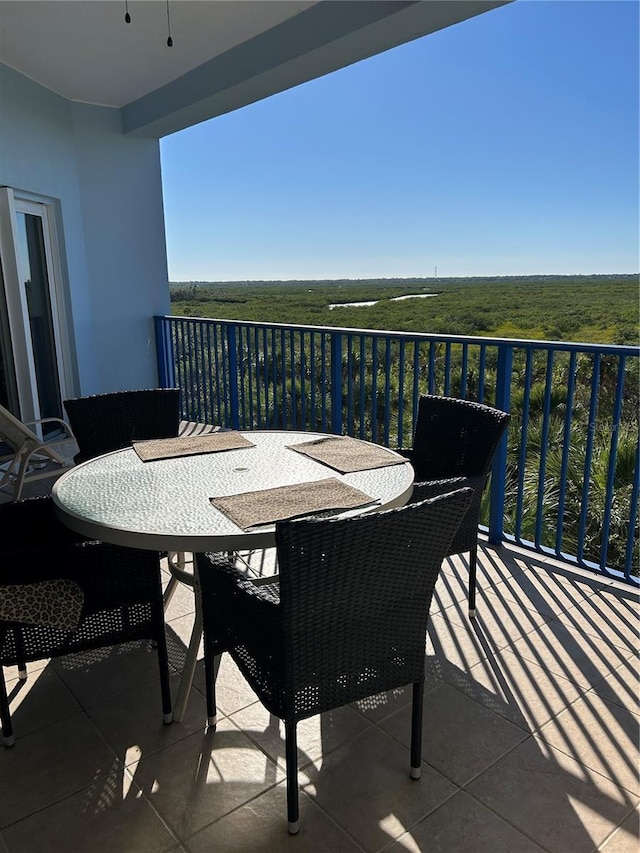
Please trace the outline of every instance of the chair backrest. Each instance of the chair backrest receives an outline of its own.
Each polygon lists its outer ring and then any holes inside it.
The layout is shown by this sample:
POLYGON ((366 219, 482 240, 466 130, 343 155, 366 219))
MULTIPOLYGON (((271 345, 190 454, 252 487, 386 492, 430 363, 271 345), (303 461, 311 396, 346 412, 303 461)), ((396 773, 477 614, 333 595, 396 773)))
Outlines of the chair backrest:
POLYGON ((41 441, 36 434, 24 424, 6 408, 0 405, 0 441, 4 442, 15 450, 20 449, 27 441, 38 445, 41 441))
POLYGON ((482 404, 454 398, 430 395, 420 397, 418 415, 414 436, 412 461, 416 481, 465 476, 488 475, 496 448, 509 423, 510 415, 504 411, 482 404))
POLYGON ((422 680, 424 673, 425 636, 431 598, 445 553, 472 498, 472 490, 467 488, 402 508, 345 519, 302 520, 278 523, 276 537, 288 688, 289 714, 298 719, 395 687, 422 680))
POLYGON ((166 389, 147 389, 107 393, 64 400, 64 405, 79 448, 75 461, 82 462, 108 452, 130 446, 134 440, 167 438, 178 436, 180 420, 179 388, 166 389))

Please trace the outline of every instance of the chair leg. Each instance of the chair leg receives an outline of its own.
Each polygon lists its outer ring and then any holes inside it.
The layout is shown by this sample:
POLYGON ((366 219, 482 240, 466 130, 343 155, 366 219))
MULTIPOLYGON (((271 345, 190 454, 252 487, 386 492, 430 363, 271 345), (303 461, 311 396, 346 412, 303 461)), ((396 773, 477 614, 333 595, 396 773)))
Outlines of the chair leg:
POLYGON ((162 695, 162 722, 167 726, 173 722, 173 712, 171 708, 171 686, 169 682, 169 654, 167 650, 167 638, 164 629, 164 620, 157 640, 158 664, 160 668, 160 691, 162 695))
POLYGON ((410 775, 412 779, 419 779, 421 775, 422 729, 424 682, 421 681, 413 684, 412 707, 411 740, 411 762, 410 775))
POLYGON ((217 725, 217 713, 215 683, 216 677, 216 658, 210 637, 205 630, 204 639, 204 659, 207 712, 207 720, 209 728, 215 729, 217 725))
POLYGON ((299 829, 298 769, 297 764, 297 741, 296 728, 297 724, 294 722, 285 722, 285 739, 287 786, 287 808, 288 830, 289 834, 294 835, 298 833, 299 829))
POLYGON ((477 557, 477 545, 470 550, 469 565, 469 594, 468 598, 469 604, 469 616, 472 620, 476 615, 476 579, 477 557))
POLYGON ((4 676, 1 665, 0 666, 0 719, 2 724, 3 742, 5 747, 10 747, 14 745, 15 741, 12 726, 9 703, 4 676))

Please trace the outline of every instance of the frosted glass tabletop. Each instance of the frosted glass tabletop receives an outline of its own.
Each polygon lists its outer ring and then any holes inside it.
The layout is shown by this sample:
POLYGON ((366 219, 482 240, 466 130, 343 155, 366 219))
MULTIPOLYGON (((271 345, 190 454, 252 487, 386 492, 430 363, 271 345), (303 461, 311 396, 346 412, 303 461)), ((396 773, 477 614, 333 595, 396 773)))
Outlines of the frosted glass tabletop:
POLYGON ((60 519, 76 532, 110 543, 153 550, 198 551, 272 547, 275 543, 273 525, 244 531, 210 503, 210 497, 237 494, 335 477, 362 491, 376 501, 376 505, 340 513, 342 517, 405 505, 412 493, 414 474, 411 464, 393 451, 388 452, 403 463, 346 474, 342 474, 300 453, 290 450, 286 446, 324 437, 318 433, 283 431, 248 431, 240 433, 253 442, 250 447, 198 455, 142 462, 133 448, 116 451, 78 465, 57 480, 52 489, 53 504, 60 519))

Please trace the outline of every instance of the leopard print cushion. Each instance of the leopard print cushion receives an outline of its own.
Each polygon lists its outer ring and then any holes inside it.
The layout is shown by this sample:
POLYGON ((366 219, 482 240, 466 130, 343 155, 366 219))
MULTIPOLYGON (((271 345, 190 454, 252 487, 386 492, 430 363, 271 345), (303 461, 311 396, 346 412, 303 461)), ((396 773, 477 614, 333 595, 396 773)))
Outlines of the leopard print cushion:
POLYGON ((84 599, 83 591, 73 582, 67 578, 28 584, 0 585, 0 620, 50 627, 66 631, 76 630, 80 622, 84 599))

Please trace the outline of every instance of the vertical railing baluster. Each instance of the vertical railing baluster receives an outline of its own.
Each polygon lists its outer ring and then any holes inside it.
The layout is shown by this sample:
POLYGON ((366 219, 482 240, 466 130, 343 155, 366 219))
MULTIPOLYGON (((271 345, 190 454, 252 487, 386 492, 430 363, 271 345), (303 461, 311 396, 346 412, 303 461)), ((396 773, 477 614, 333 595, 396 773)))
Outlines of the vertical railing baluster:
POLYGON ((626 359, 620 355, 618 362, 617 380, 613 413, 612 418, 610 446, 605 497, 605 508, 602 525, 600 557, 600 568, 603 572, 607 564, 607 560, 614 485, 619 433, 621 423, 622 407, 626 359))
POLYGON ((343 418, 343 411, 342 400, 343 396, 342 367, 342 343, 343 337, 341 333, 334 331, 331 335, 331 363, 330 367, 331 373, 331 432, 336 435, 342 434, 343 418))
POLYGON ((515 536, 517 542, 522 540, 522 525, 524 504, 525 478, 527 455, 529 422, 530 402, 530 396, 532 381, 533 358, 534 354, 532 348, 527 348, 526 353, 524 384, 523 407, 521 419, 519 455, 517 477, 517 489, 515 523, 515 536))
POLYGON ((398 424, 397 441, 396 446, 399 448, 403 447, 404 435, 404 384, 405 362, 405 340, 401 338, 399 344, 398 367, 398 424))
POLYGON ((360 343, 360 359, 359 372, 360 394, 359 425, 358 435, 363 440, 365 436, 365 415, 366 393, 366 355, 365 336, 361 334, 360 343))
POLYGON ((384 446, 389 446, 390 436, 390 421, 391 399, 391 342, 389 338, 385 339, 385 380, 384 411, 383 440, 384 446))
POLYGON ((460 396, 463 400, 467 398, 468 365, 468 344, 464 343, 462 346, 461 371, 460 396))
POLYGON ((229 368, 229 389, 230 421, 231 425, 235 430, 240 428, 238 386, 239 381, 237 357, 236 326, 230 323, 227 327, 227 345, 229 368))
POLYGON ((349 334, 346 337, 347 362, 346 366, 347 380, 346 396, 347 424, 347 435, 354 435, 354 414, 353 391, 353 353, 352 349, 353 343, 353 335, 349 334))
POLYGON ((601 358, 597 352, 594 356, 589 411, 589 417, 583 474, 583 483, 580 518, 578 532, 577 560, 580 564, 584 561, 585 536, 587 523, 590 492, 591 467, 598 405, 599 379, 601 358))
MULTIPOLYGON (((504 510, 505 504, 507 457, 507 435, 505 434, 498 446, 493 460, 490 491, 489 533, 489 541, 494 544, 501 543, 503 536, 504 510)), ((496 407, 505 411, 510 412, 511 386, 513 355, 513 347, 509 344, 504 344, 499 347, 496 381, 496 407)))
POLYGON ((327 417, 327 395, 326 391, 327 387, 327 354, 326 341, 327 335, 323 332, 321 339, 321 382, 322 392, 321 415, 321 427, 323 432, 327 431, 327 426, 328 422, 327 417))
POLYGON ((477 391, 478 402, 484 403, 485 393, 485 382, 486 360, 486 344, 480 344, 479 364, 478 369, 479 373, 478 382, 478 393, 477 391))
POLYGON ((538 476, 538 487, 536 507, 535 537, 534 542, 539 547, 542 543, 542 532, 544 516, 544 501, 546 489, 546 465, 549 439, 551 396, 553 372, 553 350, 549 349, 547 354, 545 388, 540 453, 540 462, 538 476))
POLYGON ((377 336, 372 336, 372 386, 371 395, 372 399, 371 414, 371 435, 369 440, 377 442, 377 430, 378 422, 377 413, 378 365, 378 340, 377 336))
POLYGON ((575 391, 576 371, 576 352, 571 352, 569 361, 567 389, 567 396, 565 406, 563 436, 563 445, 559 489, 558 515, 556 529, 555 552, 559 558, 562 554, 562 547, 564 531, 564 517, 570 452, 571 434, 573 419, 573 403, 575 391))
POLYGON ((445 353, 444 376, 444 396, 449 396, 451 388, 451 343, 447 341, 445 344, 445 353))
POLYGON ((626 546, 626 552, 624 568, 624 573, 627 580, 631 579, 633 568, 633 557, 636 552, 635 546, 636 534, 636 527, 640 490, 640 446, 636 445, 634 474, 631 498, 630 502, 629 525, 626 546))

